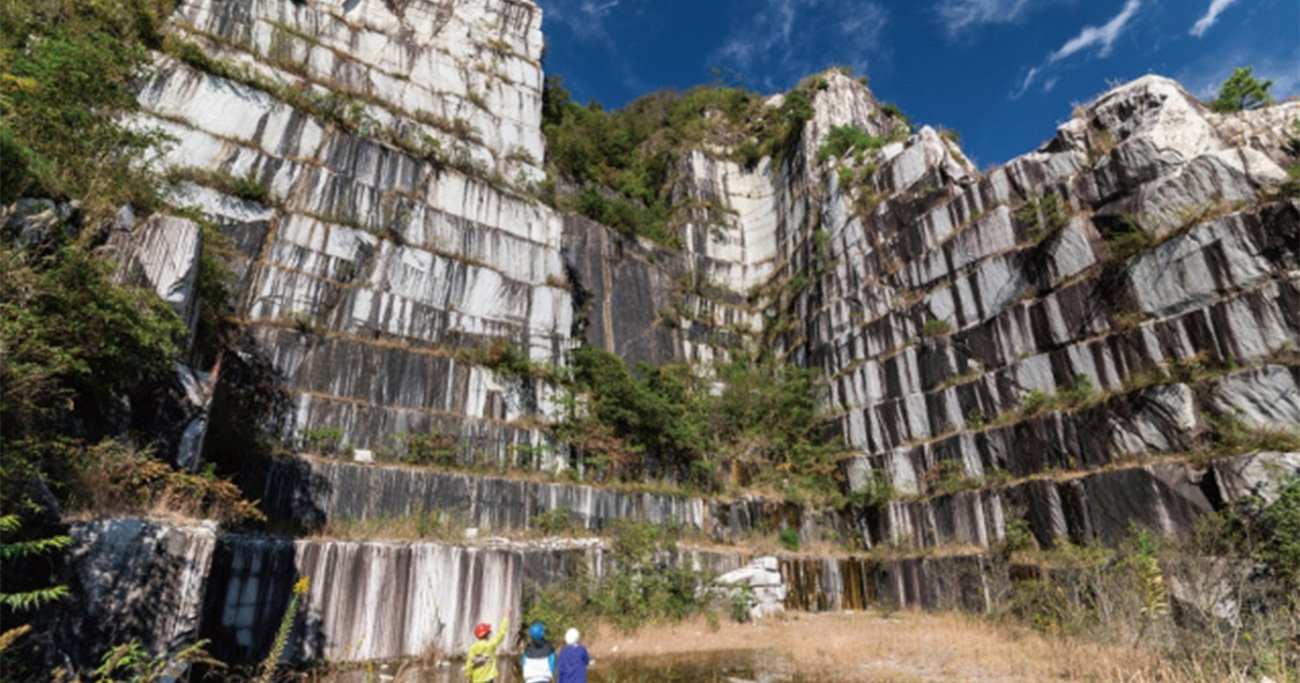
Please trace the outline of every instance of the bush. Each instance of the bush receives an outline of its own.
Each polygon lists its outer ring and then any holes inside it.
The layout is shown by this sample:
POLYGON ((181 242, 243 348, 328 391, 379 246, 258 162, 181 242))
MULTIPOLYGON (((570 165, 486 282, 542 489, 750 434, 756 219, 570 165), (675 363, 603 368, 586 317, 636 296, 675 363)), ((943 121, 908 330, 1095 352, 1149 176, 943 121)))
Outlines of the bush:
POLYGON ((746 623, 750 621, 753 609, 757 604, 757 599, 751 586, 743 586, 733 591, 730 601, 730 612, 732 619, 738 623, 746 623))
POLYGON ((1070 218, 1068 207, 1059 193, 1050 192, 1043 195, 1029 198, 1025 204, 1014 215, 1016 221, 1027 225, 1030 239, 1037 243, 1042 243, 1068 225, 1070 218))
POLYGON ((1222 113, 1256 109, 1270 104, 1274 101, 1268 91, 1273 84, 1272 81, 1260 81, 1254 77, 1252 67, 1237 67, 1233 73, 1221 86, 1217 98, 1211 102, 1211 107, 1214 111, 1222 113))
POLYGON ((1104 236, 1112 257, 1121 260, 1127 260, 1142 254, 1151 248, 1154 239, 1140 224, 1136 218, 1131 216, 1124 216, 1118 227, 1112 230, 1107 230, 1104 236))
POLYGON ((959 460, 942 460, 927 472, 925 477, 928 490, 935 495, 948 495, 982 486, 986 483, 968 474, 963 462, 959 460))
POLYGON ((344 446, 343 440, 345 433, 343 429, 338 427, 322 428, 302 430, 301 437, 306 448, 319 455, 338 455, 344 446))
POLYGON ((162 512, 215 520, 229 526, 265 521, 265 517, 254 503, 244 500, 240 489, 232 481, 217 477, 211 466, 198 474, 176 469, 155 458, 151 451, 117 441, 110 440, 70 454, 77 473, 69 498, 70 507, 103 515, 123 515, 162 512))
POLYGON ((870 507, 880 507, 894 499, 896 494, 892 481, 887 472, 878 468, 872 470, 862 490, 850 494, 850 503, 861 506, 870 507))
MULTIPOLYGON (((1300 591, 1300 478, 1292 477, 1282 490, 1277 500, 1263 510, 1259 515, 1260 536, 1264 539, 1254 554, 1257 560, 1266 565, 1296 591, 1300 591)), ((1291 450, 1298 450, 1294 444, 1291 450)))
POLYGON ((760 97, 747 91, 719 86, 698 87, 681 94, 665 91, 636 100, 619 111, 606 112, 597 102, 584 106, 573 101, 559 77, 548 77, 543 95, 543 131, 547 139, 547 170, 576 184, 579 190, 565 199, 582 214, 627 233, 647 237, 664 244, 675 244, 675 235, 668 230, 670 169, 685 148, 697 146, 708 137, 720 135, 740 142, 749 126, 765 109, 760 97), (719 117, 711 121, 705 112, 719 113, 719 117))
POLYGON ((569 510, 562 508, 555 508, 535 515, 533 519, 533 527, 544 534, 555 536, 562 535, 570 532, 576 526, 571 518, 569 510))
POLYGON ((584 106, 574 101, 558 76, 548 77, 543 94, 543 130, 547 143, 547 170, 553 178, 569 181, 550 185, 575 188, 553 198, 561 207, 571 209, 625 233, 648 238, 667 246, 680 247, 680 238, 672 227, 672 198, 673 169, 688 149, 699 149, 707 143, 733 148, 733 157, 751 167, 767 156, 777 158, 794 146, 813 110, 809 96, 812 83, 788 94, 779 110, 770 110, 761 96, 741 89, 717 85, 696 87, 682 93, 663 91, 639 99, 616 111, 607 111, 595 101, 584 106))
POLYGON ((135 396, 146 402, 151 389, 167 385, 185 328, 173 311, 151 291, 118 286, 110 279, 109 267, 77 244, 61 246, 55 242, 38 252, 27 252, 5 242, 0 249, 0 348, 5 349, 0 367, 0 504, 5 514, 34 508, 29 498, 31 480, 44 481, 57 496, 66 496, 75 476, 73 457, 84 445, 81 440, 110 431, 122 397, 135 396))
POLYGON ((881 105, 881 110, 886 114, 902 125, 909 134, 915 132, 915 127, 910 117, 899 108, 896 104, 887 102, 881 105))
POLYGON ((1060 402, 1069 407, 1077 407, 1089 401, 1095 396, 1096 392, 1095 388, 1091 381, 1090 377, 1086 375, 1079 375, 1076 379, 1074 384, 1059 393, 1058 396, 1060 402))
POLYGON ((924 323, 921 331, 923 336, 928 337, 934 337, 946 335, 952 331, 952 326, 947 320, 931 319, 924 323))
POLYGON ((399 433, 393 437, 403 446, 402 462, 416 466, 451 467, 457 465, 457 437, 436 430, 426 434, 399 433))
POLYGON ((737 351, 730 362, 714 368, 714 377, 699 376, 689 365, 638 365, 634 373, 615 354, 584 346, 571 353, 572 379, 570 388, 585 399, 585 410, 574 406, 568 419, 556 430, 560 440, 572 444, 579 458, 598 476, 640 478, 650 466, 651 472, 670 476, 702 491, 716 491, 722 485, 717 473, 727 460, 766 465, 758 475, 765 481, 821 499, 838 496, 839 485, 835 460, 839 442, 825 439, 819 430, 814 372, 768 361, 758 362, 737 351))
POLYGON ((816 157, 819 162, 823 162, 833 157, 842 159, 850 151, 855 149, 870 152, 876 150, 885 145, 885 140, 872 135, 861 129, 853 126, 833 126, 818 150, 816 157))
POLYGON ((651 523, 624 519, 615 521, 610 527, 609 561, 602 564, 607 572, 598 578, 581 571, 565 582, 542 589, 531 588, 527 593, 524 622, 540 621, 556 633, 572 625, 586 631, 598 620, 608 621, 620 629, 630 631, 657 622, 676 622, 709 609, 713 596, 700 588, 707 584, 709 577, 677 563, 675 531, 651 523))
POLYGON ((800 535, 797 529, 788 527, 783 529, 779 533, 779 541, 782 547, 791 552, 797 552, 800 547, 800 535))
POLYGON ((1034 415, 1047 409, 1053 404, 1054 396, 1037 389, 1031 391, 1022 398, 1021 411, 1027 415, 1034 415))
POLYGON ((0 201, 7 204, 17 198, 34 194, 81 200, 92 220, 110 215, 128 201, 147 208, 158 203, 154 180, 141 162, 145 154, 166 140, 158 132, 134 130, 121 124, 121 116, 139 109, 131 83, 148 63, 148 47, 158 44, 157 26, 170 7, 165 3, 146 0, 106 0, 102 2, 70 2, 59 0, 7 3, 0 13, 0 47, 4 54, 5 101, 0 149, 4 155, 4 182, 0 190, 0 201))
MULTIPOLYGON (((631 454, 625 464, 633 463, 643 457, 684 478, 692 472, 691 463, 706 454, 705 415, 701 405, 702 393, 695 377, 683 366, 654 367, 641 364, 635 377, 620 358, 611 353, 590 347, 581 347, 573 352, 572 358, 576 388, 589 396, 590 416, 577 419, 563 431, 572 437, 588 430, 588 418, 607 428, 607 434, 626 443, 631 454)), ((635 471, 619 473, 636 476, 635 471)), ((707 487, 709 482, 696 482, 707 487)))

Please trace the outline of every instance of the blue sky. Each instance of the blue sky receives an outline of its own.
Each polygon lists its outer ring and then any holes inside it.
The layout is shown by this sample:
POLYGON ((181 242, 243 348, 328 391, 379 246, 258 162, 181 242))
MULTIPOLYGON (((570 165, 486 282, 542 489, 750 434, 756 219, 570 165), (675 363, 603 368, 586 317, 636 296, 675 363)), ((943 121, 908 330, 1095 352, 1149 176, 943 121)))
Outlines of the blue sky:
POLYGON ((1089 101, 1113 84, 1153 72, 1176 78, 1195 94, 1210 97, 1235 65, 1254 65, 1257 74, 1274 80, 1274 96, 1300 95, 1300 1, 1280 0, 537 0, 544 9, 548 74, 561 74, 578 100, 596 99, 613 108, 659 88, 683 88, 714 79, 719 70, 728 80, 762 92, 784 91, 808 73, 833 65, 848 65, 867 75, 878 98, 898 103, 916 122, 950 127, 960 132, 964 149, 983 167, 999 163, 1032 149, 1051 136, 1058 122, 1069 118, 1073 103, 1089 101))

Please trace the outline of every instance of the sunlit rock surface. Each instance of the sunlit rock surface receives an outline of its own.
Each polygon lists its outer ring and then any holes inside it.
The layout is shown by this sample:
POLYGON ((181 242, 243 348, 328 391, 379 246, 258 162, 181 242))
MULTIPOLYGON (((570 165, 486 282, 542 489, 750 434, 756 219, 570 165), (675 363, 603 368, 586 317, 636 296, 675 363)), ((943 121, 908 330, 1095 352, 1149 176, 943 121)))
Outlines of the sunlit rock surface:
POLYGON ((709 504, 703 499, 676 495, 646 493, 609 488, 402 467, 383 467, 309 459, 290 458, 277 461, 272 467, 262 501, 269 514, 279 520, 294 520, 304 529, 313 532, 329 522, 398 519, 433 511, 459 526, 492 530, 533 529, 535 516, 554 510, 564 510, 574 528, 597 530, 618 519, 633 519, 705 532, 710 528, 709 504))
MULTIPOLYGON (((833 126, 851 125, 885 138, 895 124, 863 84, 833 71, 812 96, 813 117, 782 156, 745 167, 720 148, 691 149, 674 162, 672 192, 682 245, 671 250, 544 205, 528 192, 543 176, 541 10, 525 0, 304 3, 191 1, 181 4, 167 29, 225 64, 215 74, 163 54, 141 85, 138 125, 160 127, 176 141, 155 163, 174 172, 167 201, 212 224, 225 239, 208 243, 194 219, 126 216, 110 240, 127 279, 150 286, 193 326, 199 258, 210 248, 231 266, 239 347, 210 369, 177 368, 189 408, 174 457, 188 467, 231 444, 212 441, 209 425, 244 419, 286 450, 334 452, 282 457, 247 477, 281 537, 127 519, 79 524, 69 581, 85 604, 60 636, 98 646, 135 636, 157 653, 202 635, 221 658, 247 662, 263 658, 298 578, 312 579, 288 657, 356 661, 462 653, 474 623, 519 615, 524 588, 611 570, 608 552, 597 538, 508 541, 492 533, 537 533, 537 515, 563 509, 576 529, 600 531, 619 518, 682 526, 709 550, 684 545, 663 562, 685 563, 762 592, 763 611, 904 608, 989 610, 1004 589, 989 552, 1022 517, 1039 543, 1120 543, 1135 522, 1171 538, 1186 538, 1200 516, 1252 495, 1270 501, 1300 468, 1295 452, 1203 458, 1211 434, 1228 423, 1245 430, 1300 428, 1300 204, 1283 193, 1296 102, 1226 116, 1212 113, 1174 82, 1153 75, 1116 88, 1080 110, 1042 148, 980 173, 950 134, 924 126, 857 159, 817 159, 833 126), (550 480, 569 463, 545 427, 563 408, 546 381, 498 373, 481 351, 504 338, 532 362, 563 366, 566 352, 584 341, 632 361, 718 363, 740 346, 824 372, 824 420, 848 449, 840 462, 849 504, 826 511, 743 491, 712 499, 550 480), (434 511, 482 537, 446 541, 346 540, 311 535, 356 522, 397 522, 434 511), (459 473, 399 466, 408 434, 453 440, 459 473), (810 551, 754 563, 749 549, 788 529, 810 551), (275 394, 243 412, 248 389, 275 394)), ((59 207, 34 205, 5 225, 37 243, 59 207)), ((1175 599, 1192 602, 1208 574, 1170 569, 1175 599)))

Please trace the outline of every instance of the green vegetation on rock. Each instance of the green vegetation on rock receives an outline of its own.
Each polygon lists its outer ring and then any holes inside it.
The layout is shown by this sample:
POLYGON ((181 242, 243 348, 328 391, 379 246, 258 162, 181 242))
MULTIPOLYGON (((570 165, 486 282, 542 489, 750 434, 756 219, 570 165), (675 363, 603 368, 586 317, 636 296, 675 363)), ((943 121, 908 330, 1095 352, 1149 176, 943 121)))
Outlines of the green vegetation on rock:
POLYGON ((602 565, 606 568, 602 576, 593 577, 584 570, 563 582, 540 589, 531 586, 525 597, 524 623, 541 622, 553 633, 575 626, 584 632, 600 621, 606 621, 621 629, 631 631, 655 623, 674 622, 711 609, 713 595, 702 589, 710 577, 706 574, 689 568, 689 562, 670 561, 678 552, 678 530, 643 521, 617 520, 611 524, 608 557, 602 565))
POLYGON ((7 204, 24 195, 81 200, 91 220, 108 216, 127 201, 146 208, 157 202, 156 185, 141 161, 142 155, 165 140, 157 133, 125 126, 117 116, 138 110, 131 84, 148 65, 148 48, 161 44, 158 28, 173 4, 167 0, 34 0, 4 4, 0 11, 0 169, 0 202, 7 204))
POLYGON ((561 439, 572 443, 581 460, 597 477, 632 478, 659 476, 681 479, 700 491, 719 491, 723 484, 723 466, 729 464, 757 469, 757 481, 792 495, 822 500, 839 495, 834 459, 839 445, 822 437, 818 424, 814 371, 750 358, 742 354, 715 369, 714 377, 704 377, 686 365, 651 366, 644 364, 630 370, 618 356, 592 347, 581 347, 573 352, 574 389, 587 397, 587 411, 579 411, 557 430, 561 439))
MULTIPOLYGON (((139 108, 133 89, 151 68, 149 50, 162 47, 161 23, 175 4, 168 0, 34 0, 0 5, 0 201, 10 213, 11 229, 0 237, 0 479, 0 513, 6 521, 3 581, 7 595, 53 596, 57 560, 30 561, 30 550, 67 544, 53 507, 104 514, 137 514, 161 511, 210 516, 229 522, 261 518, 235 485, 209 471, 182 472, 153 456, 151 415, 166 399, 189 332, 176 313, 151 290, 122 284, 101 250, 110 218, 129 204, 137 217, 159 209, 159 179, 144 160, 169 142, 162 134, 124 123, 139 108)), ((209 247, 220 248, 214 232, 205 228, 198 286, 204 297, 196 354, 212 360, 221 330, 228 275, 209 247)), ((104 671, 103 680, 154 666, 140 661, 138 649, 115 651, 120 668, 104 671)), ((21 671, 33 657, 21 639, 3 663, 7 673, 21 671)), ((17 603, 4 602, 5 620, 15 616, 17 603)))
POLYGON ((1237 67, 1221 86, 1218 95, 1211 103, 1211 108, 1218 112, 1232 112, 1256 109, 1270 104, 1274 101, 1268 91, 1273 84, 1271 80, 1261 81, 1254 77, 1252 67, 1237 67))
POLYGON ((769 107, 759 95, 742 89, 719 85, 699 86, 682 93, 663 91, 638 99, 620 110, 608 111, 595 101, 585 106, 574 101, 557 76, 547 79, 543 102, 543 129, 547 143, 547 168, 551 178, 543 193, 552 201, 629 235, 645 237, 670 246, 680 246, 671 198, 677 167, 690 149, 709 149, 751 166, 765 157, 779 157, 789 148, 813 113, 810 84, 786 94, 780 108, 769 107))

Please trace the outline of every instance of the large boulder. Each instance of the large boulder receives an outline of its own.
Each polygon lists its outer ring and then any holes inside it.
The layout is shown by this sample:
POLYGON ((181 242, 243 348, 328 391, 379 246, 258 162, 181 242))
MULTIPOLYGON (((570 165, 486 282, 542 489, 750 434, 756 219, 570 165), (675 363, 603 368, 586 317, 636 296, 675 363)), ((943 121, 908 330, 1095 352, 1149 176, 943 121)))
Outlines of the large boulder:
POLYGON ((717 577, 713 583, 723 589, 725 594, 733 596, 746 590, 752 598, 749 608, 749 618, 758 619, 771 614, 784 611, 787 589, 781 573, 779 559, 773 556, 764 556, 753 560, 750 564, 717 577))

